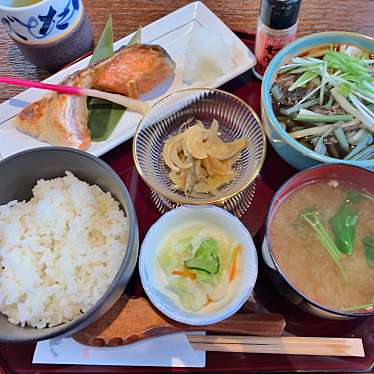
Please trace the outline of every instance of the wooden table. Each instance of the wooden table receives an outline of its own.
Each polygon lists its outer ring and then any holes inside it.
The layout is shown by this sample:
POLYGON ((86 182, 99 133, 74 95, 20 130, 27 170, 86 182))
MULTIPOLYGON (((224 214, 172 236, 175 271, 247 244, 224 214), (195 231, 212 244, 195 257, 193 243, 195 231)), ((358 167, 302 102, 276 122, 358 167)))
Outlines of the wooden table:
MULTIPOLYGON (((374 0, 325 0, 326 6, 323 6, 324 2, 319 0, 303 0, 299 29, 299 35, 303 35, 323 31, 331 31, 335 30, 359 32, 374 37, 374 0)), ((185 0, 84 0, 94 31, 95 40, 97 40, 109 14, 113 13, 114 35, 116 40, 134 31, 141 25, 145 25, 190 2, 185 0)), ((260 0, 209 0, 203 2, 224 21, 230 27, 255 33, 259 9, 260 0)), ((3 27, 0 27, 0 75, 18 76, 28 79, 41 80, 47 77, 50 73, 40 71, 23 57, 19 50, 7 35, 3 27)), ((0 95, 0 103, 23 90, 22 88, 7 86, 1 86, 0 95)))
MULTIPOLYGON (((374 0, 330 0, 327 9, 320 9, 320 0, 304 0, 299 31, 299 35, 328 30, 350 30, 374 36, 374 0)), ((188 3, 184 0, 84 0, 93 25, 96 41, 110 11, 113 15, 115 30, 115 40, 137 29, 140 24, 144 25, 188 3)), ((250 358, 242 354, 237 354, 229 361, 227 355, 216 353, 208 358, 209 372, 221 370, 227 365, 227 370, 235 371, 267 367, 269 371, 273 367, 291 368, 300 366, 306 360, 306 368, 318 368, 319 362, 317 358, 311 357, 306 358, 281 356, 275 360, 266 355, 257 355, 250 358)), ((127 142, 106 155, 103 159, 110 164, 127 185, 130 191, 138 195, 132 199, 137 203, 142 202, 147 210, 140 215, 144 218, 140 221, 141 237, 145 234, 147 228, 158 217, 147 199, 149 192, 144 183, 137 187, 130 178, 139 178, 134 170, 134 166, 128 167, 132 160, 131 151, 131 142, 127 142)), ((243 29, 255 33, 259 4, 260 0, 210 0, 205 3, 232 28, 243 29)), ((273 287, 265 286, 263 298, 271 301, 273 307, 290 309, 290 325, 293 333, 306 336, 312 336, 316 325, 320 326, 320 336, 339 336, 341 326, 337 320, 333 322, 321 320, 309 315, 305 316, 305 325, 300 322, 299 311, 279 295, 273 287)), ((256 225, 264 218, 274 192, 284 180, 295 171, 284 163, 278 163, 272 167, 276 155, 270 146, 262 177, 268 184, 260 183, 256 187, 260 197, 254 204, 256 225)), ((20 373, 76 373, 84 368, 67 365, 30 365, 34 349, 33 345, 27 344, 18 345, 0 344, 0 355, 10 360, 4 364, 12 363, 12 369, 20 373)), ((49 74, 39 71, 28 62, 24 60, 18 50, 0 27, 0 74, 16 75, 31 79, 44 79, 49 74)), ((230 83, 231 91, 250 103, 258 112, 259 108, 259 92, 260 82, 255 80, 250 87, 244 78, 245 84, 241 85, 241 81, 235 81, 239 88, 235 89, 234 81, 230 83)), ((86 373, 115 372, 156 372, 162 370, 157 368, 105 367, 85 367, 86 373)), ((0 103, 21 90, 7 86, 0 86, 0 103)), ((374 335, 371 329, 364 329, 365 333, 360 330, 358 325, 353 321, 352 331, 359 336, 367 335, 371 342, 374 335)), ((329 362, 326 368, 336 365, 337 359, 328 357, 329 362)), ((140 289, 139 283, 134 283, 128 293, 133 294, 135 289, 140 289)), ((2 361, 0 356, 0 374, 11 371, 6 369, 1 370, 2 361)), ((170 369, 169 372, 179 373, 184 369, 170 369)), ((344 368, 350 359, 341 359, 344 368)), ((344 323, 344 333, 351 331, 344 323)))

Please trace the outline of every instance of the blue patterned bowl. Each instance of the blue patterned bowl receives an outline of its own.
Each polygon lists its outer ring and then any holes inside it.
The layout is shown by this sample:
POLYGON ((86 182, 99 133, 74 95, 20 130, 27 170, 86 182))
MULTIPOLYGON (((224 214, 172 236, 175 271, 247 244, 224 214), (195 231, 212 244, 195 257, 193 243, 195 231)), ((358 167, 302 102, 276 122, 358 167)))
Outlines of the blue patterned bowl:
POLYGON ((305 51, 316 47, 320 45, 337 43, 352 44, 374 51, 374 39, 370 37, 358 34, 347 32, 326 32, 309 35, 296 40, 283 49, 273 58, 266 71, 263 79, 261 96, 262 118, 268 138, 273 147, 276 151, 283 159, 294 167, 300 170, 323 163, 334 163, 339 162, 364 167, 374 171, 374 160, 356 161, 350 161, 340 160, 327 156, 322 155, 307 148, 287 134, 276 117, 272 107, 272 103, 270 91, 279 67, 288 62, 291 58, 300 54, 305 51))

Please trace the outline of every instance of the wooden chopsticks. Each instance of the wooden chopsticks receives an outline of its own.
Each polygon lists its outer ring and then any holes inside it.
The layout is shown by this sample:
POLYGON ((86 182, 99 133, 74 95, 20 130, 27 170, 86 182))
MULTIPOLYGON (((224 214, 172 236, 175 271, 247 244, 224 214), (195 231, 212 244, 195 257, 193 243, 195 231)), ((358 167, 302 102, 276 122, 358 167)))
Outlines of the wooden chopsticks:
POLYGON ((251 353, 258 353, 304 355, 343 356, 365 357, 362 341, 360 338, 329 338, 307 337, 263 337, 241 336, 218 336, 210 335, 206 336, 198 335, 188 335, 188 339, 194 349, 208 351, 251 353))

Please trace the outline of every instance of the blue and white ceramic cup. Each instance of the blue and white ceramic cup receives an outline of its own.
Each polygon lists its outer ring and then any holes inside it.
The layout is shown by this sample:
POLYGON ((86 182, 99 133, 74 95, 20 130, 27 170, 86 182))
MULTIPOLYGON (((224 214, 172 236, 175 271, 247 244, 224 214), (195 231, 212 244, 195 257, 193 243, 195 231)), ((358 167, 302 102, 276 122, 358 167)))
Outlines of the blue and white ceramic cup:
POLYGON ((0 18, 9 35, 16 43, 25 56, 39 67, 51 70, 56 70, 76 59, 88 51, 92 49, 93 45, 92 31, 83 4, 82 0, 0 0, 0 18))

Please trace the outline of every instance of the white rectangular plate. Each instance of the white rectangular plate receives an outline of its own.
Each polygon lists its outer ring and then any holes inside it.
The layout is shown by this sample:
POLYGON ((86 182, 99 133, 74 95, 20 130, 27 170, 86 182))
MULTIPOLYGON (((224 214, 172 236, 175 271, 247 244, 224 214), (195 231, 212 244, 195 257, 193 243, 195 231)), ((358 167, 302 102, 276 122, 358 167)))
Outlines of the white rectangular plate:
MULTIPOLYGON (((208 86, 212 88, 216 88, 248 70, 255 65, 255 57, 239 38, 212 12, 201 2, 197 1, 181 8, 158 20, 142 28, 142 42, 158 44, 165 48, 176 63, 176 69, 173 81, 166 82, 141 98, 152 104, 164 96, 182 89, 192 87, 183 82, 183 68, 186 48, 192 31, 195 27, 208 29, 226 40, 231 46, 231 54, 235 64, 229 73, 224 74, 208 86)), ((0 105, 0 152, 0 156, 4 158, 20 151, 49 145, 20 132, 14 126, 13 119, 6 120, 16 115, 22 108, 39 99, 45 94, 45 90, 29 89, 0 105)), ((141 118, 139 114, 127 110, 109 139, 102 142, 93 143, 87 151, 93 155, 100 156, 132 137, 141 118)), ((60 83, 66 76, 84 68, 89 64, 90 56, 44 80, 49 83, 60 83)), ((133 34, 115 42, 115 49, 127 44, 131 38, 133 34)))

